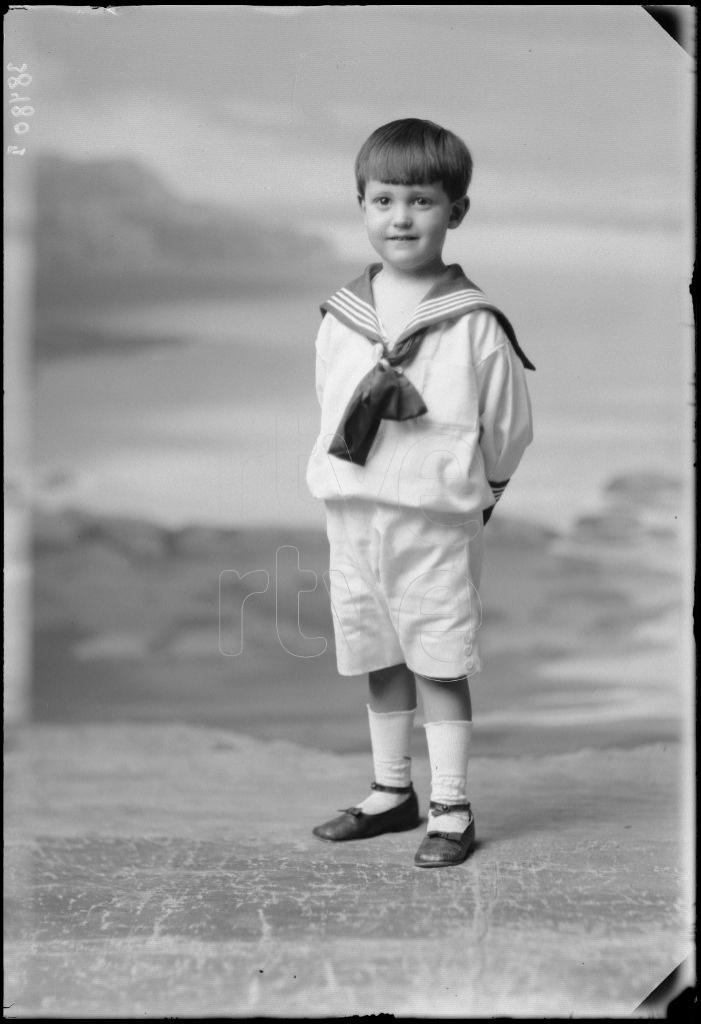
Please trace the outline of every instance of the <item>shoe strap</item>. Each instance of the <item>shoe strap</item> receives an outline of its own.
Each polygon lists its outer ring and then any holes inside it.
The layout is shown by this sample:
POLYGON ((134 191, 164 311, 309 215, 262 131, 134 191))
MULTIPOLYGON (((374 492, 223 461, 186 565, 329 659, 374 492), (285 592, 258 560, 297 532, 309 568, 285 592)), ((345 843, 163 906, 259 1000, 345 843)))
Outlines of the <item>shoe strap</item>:
POLYGON ((412 783, 405 787, 396 787, 383 785, 373 781, 371 784, 371 789, 389 793, 400 794, 409 793, 412 791, 413 787, 412 783))
POLYGON ((470 803, 454 804, 449 804, 432 801, 430 801, 430 809, 435 817, 445 814, 461 811, 471 811, 471 807, 470 803))
MULTIPOLYGON (((412 782, 406 787, 396 787, 386 786, 373 781, 371 784, 371 789, 391 793, 400 794, 411 793, 413 789, 412 782)), ((357 818, 365 813, 357 806, 339 809, 343 812, 351 815, 357 818)))

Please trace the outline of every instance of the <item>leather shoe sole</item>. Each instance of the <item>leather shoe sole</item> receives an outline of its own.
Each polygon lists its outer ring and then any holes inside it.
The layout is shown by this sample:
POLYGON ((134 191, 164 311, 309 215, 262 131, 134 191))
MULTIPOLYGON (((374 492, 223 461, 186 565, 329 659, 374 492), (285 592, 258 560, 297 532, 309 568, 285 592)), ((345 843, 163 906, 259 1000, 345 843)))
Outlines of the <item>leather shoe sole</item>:
POLYGON ((408 798, 396 807, 377 814, 366 814, 357 808, 349 808, 337 817, 313 829, 313 834, 322 840, 335 842, 371 838, 389 832, 405 831, 417 827, 420 821, 418 803, 416 793, 412 790, 408 798))
POLYGON ((462 863, 469 855, 474 845, 475 837, 475 823, 473 817, 469 825, 463 833, 446 833, 434 831, 429 831, 415 854, 414 862, 418 867, 435 867, 452 866, 462 863))

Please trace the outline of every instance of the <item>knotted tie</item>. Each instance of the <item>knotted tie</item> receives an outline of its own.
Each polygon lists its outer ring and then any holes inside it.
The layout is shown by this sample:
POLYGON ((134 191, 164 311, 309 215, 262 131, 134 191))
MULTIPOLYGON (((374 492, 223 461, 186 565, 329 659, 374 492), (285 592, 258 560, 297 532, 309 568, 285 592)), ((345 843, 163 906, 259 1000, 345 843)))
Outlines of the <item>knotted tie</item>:
POLYGON ((401 421, 421 416, 428 411, 419 392, 403 373, 403 367, 409 364, 417 353, 426 331, 421 330, 399 342, 391 353, 383 344, 384 354, 371 370, 363 377, 352 394, 328 452, 341 459, 360 465, 365 465, 371 447, 376 436, 382 419, 401 421))

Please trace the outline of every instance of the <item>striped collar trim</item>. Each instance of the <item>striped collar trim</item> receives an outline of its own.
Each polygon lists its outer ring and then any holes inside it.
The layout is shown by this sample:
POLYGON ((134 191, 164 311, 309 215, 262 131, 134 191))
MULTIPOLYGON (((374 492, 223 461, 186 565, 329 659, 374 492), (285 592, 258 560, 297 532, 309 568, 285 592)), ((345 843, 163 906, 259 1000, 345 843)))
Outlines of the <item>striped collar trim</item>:
MULTIPOLYGON (((399 337, 397 343, 423 329, 445 320, 453 319, 477 308, 495 309, 481 290, 466 277, 458 263, 447 266, 444 275, 431 289, 419 305, 399 337)), ((374 341, 383 341, 381 326, 375 309, 372 288, 372 280, 382 267, 380 263, 368 265, 363 274, 333 294, 321 307, 322 313, 331 312, 342 322, 374 341)))
POLYGON ((375 308, 372 290, 372 279, 381 269, 382 264, 372 264, 367 267, 362 275, 340 289, 321 305, 322 314, 330 311, 344 324, 358 331, 373 341, 383 342, 382 331, 375 308))

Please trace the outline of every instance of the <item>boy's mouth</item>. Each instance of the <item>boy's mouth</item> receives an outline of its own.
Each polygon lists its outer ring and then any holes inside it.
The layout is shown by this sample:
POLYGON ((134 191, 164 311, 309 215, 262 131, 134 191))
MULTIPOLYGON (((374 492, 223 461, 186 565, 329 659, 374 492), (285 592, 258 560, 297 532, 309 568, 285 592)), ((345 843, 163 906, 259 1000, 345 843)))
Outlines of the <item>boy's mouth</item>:
POLYGON ((399 241, 407 241, 416 240, 418 236, 402 235, 397 235, 393 236, 388 236, 388 240, 399 241))

